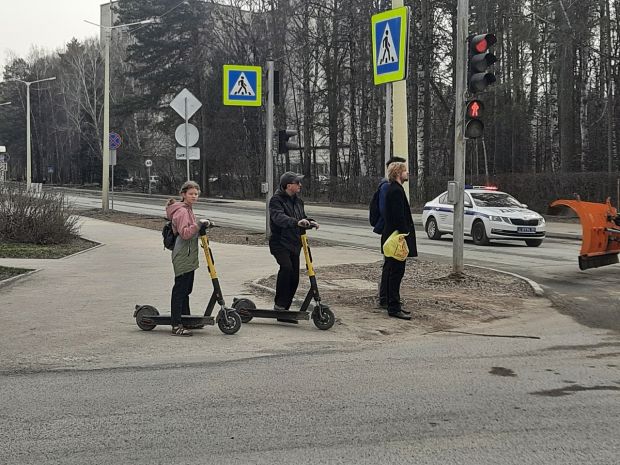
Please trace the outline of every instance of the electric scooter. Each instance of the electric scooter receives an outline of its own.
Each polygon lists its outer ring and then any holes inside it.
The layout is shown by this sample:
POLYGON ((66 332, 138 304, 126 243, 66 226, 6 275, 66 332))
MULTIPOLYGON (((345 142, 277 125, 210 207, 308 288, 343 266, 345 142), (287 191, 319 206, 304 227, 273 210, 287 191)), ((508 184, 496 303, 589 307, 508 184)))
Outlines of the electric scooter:
MULTIPOLYGON (((184 327, 195 329, 200 329, 207 325, 214 326, 216 321, 218 326, 223 333, 231 335, 236 333, 241 328, 241 318, 237 311, 233 308, 226 307, 217 275, 211 250, 206 232, 202 232, 200 236, 201 245, 205 255, 209 272, 213 286, 213 291, 207 306, 203 315, 182 315, 182 323, 184 327), (211 316, 216 303, 220 305, 220 309, 216 317, 211 316)), ((164 315, 160 315, 158 310, 154 306, 148 305, 136 305, 134 315, 137 324, 139 328, 145 331, 149 331, 153 329, 158 325, 171 325, 172 321, 170 314, 164 315)))
POLYGON ((307 271, 310 282, 310 288, 308 291, 299 311, 264 309, 258 309, 252 300, 245 298, 234 298, 232 306, 236 309, 240 316, 243 323, 248 323, 254 318, 268 318, 299 321, 312 319, 316 327, 321 330, 327 330, 331 328, 335 321, 335 315, 328 305, 322 303, 313 266, 311 251, 308 242, 306 231, 315 227, 311 220, 310 226, 306 228, 302 228, 301 239, 307 271), (310 313, 308 310, 313 299, 315 302, 314 307, 310 313))

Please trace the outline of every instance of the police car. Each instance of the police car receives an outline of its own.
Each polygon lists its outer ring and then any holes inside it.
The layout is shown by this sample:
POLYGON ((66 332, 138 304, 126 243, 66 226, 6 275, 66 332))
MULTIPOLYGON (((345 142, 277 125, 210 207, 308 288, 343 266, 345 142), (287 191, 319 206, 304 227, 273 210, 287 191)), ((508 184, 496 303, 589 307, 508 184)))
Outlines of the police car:
MULTIPOLYGON (((493 187, 483 186, 474 186, 465 188, 464 199, 464 235, 470 237, 476 245, 488 245, 490 240, 524 240, 528 247, 537 247, 541 245, 546 234, 545 225, 545 219, 539 214, 527 208, 512 196, 493 187)), ((435 240, 440 239, 443 234, 452 234, 453 228, 453 205, 448 203, 448 193, 445 192, 425 204, 422 218, 425 229, 429 238, 435 240)))

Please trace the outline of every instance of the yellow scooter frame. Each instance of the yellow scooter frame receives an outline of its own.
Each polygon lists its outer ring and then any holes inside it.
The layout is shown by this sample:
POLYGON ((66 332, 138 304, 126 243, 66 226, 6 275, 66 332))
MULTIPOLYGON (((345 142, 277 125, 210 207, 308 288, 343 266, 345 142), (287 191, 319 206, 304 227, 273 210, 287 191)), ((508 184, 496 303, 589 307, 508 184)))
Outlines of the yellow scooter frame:
POLYGON ((252 300, 245 298, 234 298, 232 306, 238 311, 243 323, 248 323, 254 318, 270 318, 284 320, 292 320, 299 321, 312 319, 316 327, 322 330, 327 330, 331 328, 335 321, 335 316, 332 310, 326 304, 322 303, 313 266, 312 256, 305 229, 301 232, 301 240, 307 272, 310 282, 310 287, 300 308, 299 311, 291 311, 287 310, 283 311, 270 309, 258 309, 252 300), (313 299, 315 304, 311 313, 308 310, 313 299))
MULTIPOLYGON (((195 327, 199 328, 208 325, 214 325, 216 321, 218 326, 223 333, 231 335, 236 333, 241 328, 241 318, 237 311, 233 308, 227 307, 224 300, 208 239, 206 233, 202 233, 200 236, 201 245, 204 253, 213 287, 213 291, 203 316, 195 315, 183 315, 182 319, 184 327, 195 327), (220 310, 215 318, 212 315, 216 303, 220 305, 220 310)), ((153 329, 158 325, 171 325, 172 320, 170 315, 160 315, 158 310, 154 306, 148 305, 135 305, 134 317, 139 328, 145 331, 149 331, 153 329)))

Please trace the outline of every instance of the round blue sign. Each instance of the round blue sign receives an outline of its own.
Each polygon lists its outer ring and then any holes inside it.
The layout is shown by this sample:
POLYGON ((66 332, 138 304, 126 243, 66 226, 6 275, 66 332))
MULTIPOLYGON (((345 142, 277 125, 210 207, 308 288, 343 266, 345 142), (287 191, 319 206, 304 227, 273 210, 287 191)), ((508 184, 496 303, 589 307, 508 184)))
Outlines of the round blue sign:
POLYGON ((121 146, 122 140, 120 135, 116 133, 112 132, 109 135, 109 142, 110 148, 111 150, 115 150, 119 148, 121 146))

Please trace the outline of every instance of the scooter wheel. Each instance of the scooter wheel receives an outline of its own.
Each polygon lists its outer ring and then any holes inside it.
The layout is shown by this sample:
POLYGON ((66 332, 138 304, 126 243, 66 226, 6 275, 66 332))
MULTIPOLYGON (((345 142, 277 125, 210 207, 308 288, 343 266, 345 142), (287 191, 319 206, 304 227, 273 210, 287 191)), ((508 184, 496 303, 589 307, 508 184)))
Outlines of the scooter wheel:
POLYGON ((315 325, 318 329, 323 330, 328 330, 334 325, 335 321, 335 316, 333 312, 326 306, 320 305, 322 306, 316 305, 312 313, 312 318, 315 325))
POLYGON ((248 323, 253 319, 252 315, 243 310, 252 310, 256 309, 256 306, 252 300, 244 298, 233 301, 232 307, 239 313, 242 323, 248 323))
POLYGON ((241 318, 237 312, 229 310, 228 312, 221 311, 217 320, 218 326, 223 333, 230 335, 235 334, 241 327, 242 322, 241 318))
POLYGON ((144 331, 149 331, 155 328, 157 325, 153 323, 148 317, 153 316, 158 316, 159 314, 158 310, 154 307, 149 305, 142 305, 137 311, 135 316, 138 327, 144 331))

